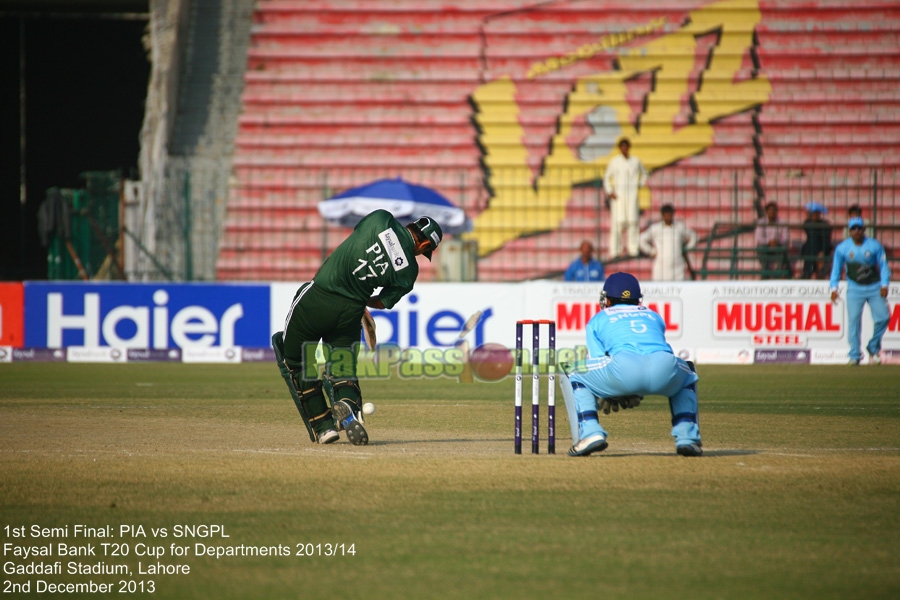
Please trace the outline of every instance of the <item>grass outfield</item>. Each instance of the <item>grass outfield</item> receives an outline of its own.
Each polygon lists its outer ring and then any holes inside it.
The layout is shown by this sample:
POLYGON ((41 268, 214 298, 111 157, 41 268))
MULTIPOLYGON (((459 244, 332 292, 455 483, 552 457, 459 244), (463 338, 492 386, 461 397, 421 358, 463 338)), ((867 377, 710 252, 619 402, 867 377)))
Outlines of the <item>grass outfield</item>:
MULTIPOLYGON (((665 399, 651 396, 638 409, 604 417, 610 449, 587 459, 567 458, 569 428, 560 397, 557 456, 521 454, 512 454, 512 382, 460 384, 448 379, 364 381, 364 393, 378 408, 367 420, 371 444, 356 448, 343 441, 322 447, 310 444, 275 365, 93 365, 0 364, 0 499, 5 589, 15 597, 35 597, 39 580, 56 584, 89 582, 154 586, 156 598, 276 599, 285 598, 616 598, 765 599, 898 598, 900 594, 900 372, 897 367, 700 366, 700 406, 705 455, 697 460, 675 456, 665 399), (274 546, 291 556, 207 556, 219 546, 223 553, 274 546), (131 574, 66 574, 69 563, 100 570, 124 565, 131 574), (201 537, 202 529, 177 536, 181 525, 222 525, 227 536, 201 537), (77 524, 113 528, 113 538, 76 537, 77 524), (61 575, 15 574, 15 570, 58 562, 61 575), (142 567, 188 565, 189 574, 139 574, 142 567), (68 548, 92 544, 97 556, 57 556, 60 542, 68 548), (22 548, 50 546, 55 556, 23 559, 22 548), (32 526, 55 529, 68 537, 32 537, 32 526), (120 534, 119 525, 141 525, 146 535, 120 534), (128 550, 128 556, 103 556, 103 542, 110 552, 128 550), (157 546, 163 556, 137 556, 157 546)), ((528 453, 530 417, 525 414, 524 451, 528 453)))

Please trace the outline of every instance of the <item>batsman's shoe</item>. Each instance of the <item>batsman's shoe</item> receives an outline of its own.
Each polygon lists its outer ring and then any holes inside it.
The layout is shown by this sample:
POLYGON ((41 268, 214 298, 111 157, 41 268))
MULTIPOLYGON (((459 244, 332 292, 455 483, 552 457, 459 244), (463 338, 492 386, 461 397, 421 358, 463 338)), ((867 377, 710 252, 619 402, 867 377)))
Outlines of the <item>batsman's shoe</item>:
POLYGON ((368 435, 360 419, 354 413, 349 403, 343 400, 335 401, 332 411, 333 418, 338 427, 346 432, 347 437, 351 444, 356 445, 367 445, 368 441, 368 435))
POLYGON ((320 444, 329 444, 333 443, 338 440, 340 436, 336 430, 332 429, 327 430, 317 434, 317 442, 320 444))
POLYGON ((851 358, 847 364, 850 366, 859 366, 860 362, 860 359, 853 359, 851 358))
POLYGON ((605 435, 601 434, 593 434, 582 439, 568 450, 568 455, 573 457, 584 456, 588 456, 593 453, 605 450, 608 446, 605 435))
POLYGON ((872 365, 880 365, 882 361, 880 355, 876 353, 874 354, 870 354, 869 357, 869 364, 872 365))
POLYGON ((676 446, 676 451, 678 455, 689 457, 698 457, 702 455, 702 442, 695 442, 697 443, 692 443, 680 445, 676 446))

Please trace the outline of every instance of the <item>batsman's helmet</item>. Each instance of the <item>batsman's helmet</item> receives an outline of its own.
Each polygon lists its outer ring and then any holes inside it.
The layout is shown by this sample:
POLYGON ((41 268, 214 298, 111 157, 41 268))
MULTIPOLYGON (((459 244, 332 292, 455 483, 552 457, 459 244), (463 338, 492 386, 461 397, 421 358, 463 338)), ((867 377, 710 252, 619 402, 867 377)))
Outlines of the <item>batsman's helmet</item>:
POLYGON ((422 253, 430 261, 432 257, 432 253, 438 246, 442 240, 443 234, 440 225, 433 219, 427 216, 423 216, 408 225, 409 228, 414 230, 421 238, 429 241, 430 247, 422 253))
POLYGON ((607 298, 618 300, 622 303, 631 304, 639 304, 642 298, 641 288, 639 282, 631 273, 619 272, 611 275, 606 279, 604 285, 600 298, 601 306, 605 306, 607 298))

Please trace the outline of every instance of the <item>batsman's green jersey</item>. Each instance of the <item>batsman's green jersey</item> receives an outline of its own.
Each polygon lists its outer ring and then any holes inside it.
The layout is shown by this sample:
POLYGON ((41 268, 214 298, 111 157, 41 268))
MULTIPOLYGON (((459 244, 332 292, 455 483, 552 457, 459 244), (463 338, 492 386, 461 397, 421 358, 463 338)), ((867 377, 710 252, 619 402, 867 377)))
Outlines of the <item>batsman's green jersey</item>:
POLYGON ((378 296, 386 308, 391 308, 405 295, 413 289, 418 273, 414 238, 410 231, 385 210, 377 210, 363 219, 348 238, 342 242, 322 265, 312 281, 298 288, 285 324, 284 343, 285 362, 293 369, 313 365, 312 355, 306 356, 321 340, 333 348, 350 350, 361 339, 361 318, 368 302, 377 288, 382 288, 378 296))
POLYGON ((361 396, 356 377, 356 358, 361 336, 361 318, 369 300, 377 288, 382 288, 378 296, 386 308, 391 308, 413 288, 418 275, 414 236, 386 210, 377 210, 364 218, 321 266, 312 281, 305 283, 297 290, 285 323, 282 357, 297 390, 298 397, 309 424, 318 435, 334 427, 334 422, 324 395, 316 360, 316 349, 321 341, 326 344, 326 375, 336 400, 350 400, 357 410, 361 410, 361 396))
POLYGON ((377 287, 383 288, 379 296, 386 308, 392 308, 401 298, 412 290, 418 275, 418 266, 415 255, 415 242, 411 233, 386 210, 377 210, 364 218, 355 228, 352 234, 336 248, 332 254, 322 265, 314 278, 314 285, 321 290, 342 296, 365 305, 377 287))

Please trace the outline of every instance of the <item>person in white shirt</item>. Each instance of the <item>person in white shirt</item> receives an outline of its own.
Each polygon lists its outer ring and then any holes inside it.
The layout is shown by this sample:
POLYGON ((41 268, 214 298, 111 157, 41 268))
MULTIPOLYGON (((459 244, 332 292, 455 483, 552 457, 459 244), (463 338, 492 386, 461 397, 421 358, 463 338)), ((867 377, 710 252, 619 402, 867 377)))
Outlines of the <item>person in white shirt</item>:
POLYGON ((621 237, 623 229, 626 229, 625 243, 627 256, 638 256, 639 248, 639 212, 638 190, 646 184, 647 172, 639 158, 630 154, 630 141, 626 138, 622 138, 617 145, 621 153, 611 159, 604 174, 604 188, 607 197, 611 215, 609 246, 609 258, 622 255, 621 237))
POLYGON ((682 221, 674 220, 675 210, 671 204, 666 204, 661 207, 662 221, 654 223, 647 228, 640 236, 640 248, 643 253, 654 258, 652 269, 652 280, 657 281, 678 281, 686 279, 685 274, 686 262, 683 251, 693 249, 697 244, 697 234, 682 221))
POLYGON ((783 278, 788 279, 792 277, 788 254, 790 239, 789 228, 778 220, 778 205, 774 202, 769 202, 765 207, 765 216, 758 220, 755 231, 755 240, 757 247, 757 255, 762 268, 762 279, 778 279, 783 278))

